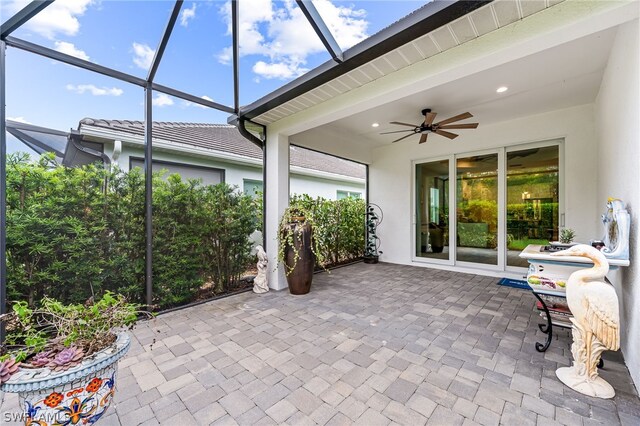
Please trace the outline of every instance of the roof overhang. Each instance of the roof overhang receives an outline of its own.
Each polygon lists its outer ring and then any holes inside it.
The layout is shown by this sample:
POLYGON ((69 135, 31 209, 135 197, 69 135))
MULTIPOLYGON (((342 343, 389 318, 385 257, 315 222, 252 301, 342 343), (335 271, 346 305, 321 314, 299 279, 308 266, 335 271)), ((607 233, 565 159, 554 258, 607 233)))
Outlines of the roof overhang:
POLYGON ((330 60, 325 63, 247 106, 240 108, 239 116, 248 119, 252 119, 345 74, 410 42, 462 17, 475 10, 492 2, 493 0, 435 0, 401 20, 345 51, 341 62, 330 60))

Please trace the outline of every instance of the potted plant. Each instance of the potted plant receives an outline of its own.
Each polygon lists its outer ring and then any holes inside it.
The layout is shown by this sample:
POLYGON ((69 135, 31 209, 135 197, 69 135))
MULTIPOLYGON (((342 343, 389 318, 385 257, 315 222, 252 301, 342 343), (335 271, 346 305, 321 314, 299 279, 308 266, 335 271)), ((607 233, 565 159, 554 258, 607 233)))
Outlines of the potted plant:
POLYGON ((1 318, 6 328, 6 339, 1 348, 0 365, 0 391, 18 393, 20 402, 24 409, 25 425, 60 425, 93 424, 102 417, 110 404, 115 391, 117 361, 125 355, 130 345, 130 338, 123 327, 131 327, 136 321, 140 312, 137 305, 127 303, 124 298, 108 292, 97 301, 90 300, 83 304, 64 304, 54 299, 44 298, 38 308, 30 308, 25 301, 13 304, 12 311, 1 318))
POLYGON ((576 235, 574 230, 570 228, 563 228, 560 233, 559 241, 563 244, 571 244, 576 235))
POLYGON ((367 205, 365 214, 366 232, 367 230, 364 260, 365 263, 372 264, 378 263, 379 256, 383 252, 379 250, 380 244, 380 240, 376 233, 377 228, 383 220, 383 213, 378 205, 371 203, 367 205))
POLYGON ((284 264, 287 282, 291 294, 298 295, 307 294, 310 290, 311 284, 316 263, 323 264, 324 259, 317 240, 313 234, 314 223, 312 211, 299 206, 290 206, 285 211, 281 219, 278 236, 279 247, 278 252, 278 260, 284 264))

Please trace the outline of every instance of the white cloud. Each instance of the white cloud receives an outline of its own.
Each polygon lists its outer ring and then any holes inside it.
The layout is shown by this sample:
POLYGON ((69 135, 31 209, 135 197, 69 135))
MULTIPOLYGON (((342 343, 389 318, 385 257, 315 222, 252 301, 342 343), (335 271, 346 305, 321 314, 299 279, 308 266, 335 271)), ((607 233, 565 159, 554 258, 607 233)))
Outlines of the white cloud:
POLYGON ((55 41, 55 50, 59 52, 63 53, 85 60, 89 61, 90 59, 88 55, 82 50, 76 48, 74 44, 67 42, 55 41))
MULTIPOLYGON (((188 101, 187 102, 186 100, 182 102, 182 106, 186 108, 187 107, 196 107, 205 109, 209 109, 209 107, 203 105, 188 101)), ((214 102, 214 100, 208 96, 204 95, 201 98, 208 101, 214 102)))
POLYGON ((27 124, 32 124, 32 123, 26 120, 23 116, 18 116, 20 117, 7 117, 7 120, 27 124))
POLYGON ((119 96, 123 94, 123 90, 115 87, 110 88, 106 87, 98 87, 92 84, 83 84, 79 85, 67 84, 66 87, 67 90, 80 94, 89 93, 94 96, 119 96))
MULTIPOLYGON (((326 50, 301 11, 292 0, 277 2, 270 0, 256 0, 251 2, 239 2, 240 56, 259 55, 263 57, 255 62, 252 70, 261 77, 285 79, 295 77, 307 71, 305 67, 308 56, 326 50)), ((315 0, 314 4, 342 49, 346 49, 366 38, 368 23, 365 18, 366 12, 353 6, 338 6, 327 0, 315 0)), ((226 2, 221 11, 227 23, 229 35, 231 32, 231 16, 230 2, 226 2)), ((217 56, 218 61, 225 64, 230 63, 232 56, 231 48, 225 48, 217 56)))
POLYGON ((180 25, 187 27, 189 23, 189 21, 194 19, 196 15, 196 3, 192 3, 192 7, 188 9, 183 9, 180 15, 180 25))
POLYGON ((158 95, 154 97, 152 101, 152 105, 160 107, 169 106, 173 105, 174 103, 173 99, 166 94, 162 93, 159 93, 158 95))
POLYGON ((139 67, 145 70, 149 69, 153 60, 155 54, 155 50, 145 44, 134 42, 132 46, 134 55, 133 62, 139 67))
POLYGON ((256 62, 252 68, 253 72, 262 77, 268 79, 290 79, 301 75, 308 71, 307 69, 300 67, 300 64, 280 62, 272 63, 266 63, 263 61, 256 62))
MULTIPOLYGON (((25 24, 26 28, 40 35, 49 39, 53 39, 60 34, 68 36, 73 36, 77 34, 80 28, 80 22, 78 18, 82 16, 90 5, 94 3, 94 0, 57 0, 43 10, 25 24)), ((25 6, 30 3, 30 0, 2 0, 2 14, 6 13, 12 15, 20 10, 25 6)))

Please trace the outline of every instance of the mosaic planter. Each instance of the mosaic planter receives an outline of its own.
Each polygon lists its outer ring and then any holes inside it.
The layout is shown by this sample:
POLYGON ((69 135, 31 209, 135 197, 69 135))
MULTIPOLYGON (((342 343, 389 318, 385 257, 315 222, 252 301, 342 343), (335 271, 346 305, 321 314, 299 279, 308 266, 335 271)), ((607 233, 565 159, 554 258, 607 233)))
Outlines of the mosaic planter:
POLYGON ((96 423, 105 413, 114 395, 117 370, 117 361, 125 355, 130 345, 130 338, 127 333, 120 333, 113 345, 89 357, 77 366, 65 371, 55 372, 47 368, 31 369, 22 369, 0 387, 3 392, 18 393, 21 406, 24 407, 24 413, 20 413, 25 425, 51 426, 84 425, 96 423))

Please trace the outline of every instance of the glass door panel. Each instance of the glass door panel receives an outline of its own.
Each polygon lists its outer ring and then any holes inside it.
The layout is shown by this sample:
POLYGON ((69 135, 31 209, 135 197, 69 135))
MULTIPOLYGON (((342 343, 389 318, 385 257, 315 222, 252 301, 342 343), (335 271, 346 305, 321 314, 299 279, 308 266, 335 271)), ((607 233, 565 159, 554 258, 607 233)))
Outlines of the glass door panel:
POLYGON ((497 253, 498 231, 498 153, 460 158, 456 160, 457 185, 456 190, 457 221, 456 250, 456 260, 458 261, 497 265, 498 257, 497 253))
POLYGON ((420 257, 449 260, 449 249, 448 245, 449 237, 449 160, 440 160, 416 165, 416 256, 420 257))
POLYGON ((507 152, 507 220, 507 266, 528 267, 526 260, 520 259, 518 255, 528 244, 541 244, 546 245, 549 241, 558 239, 559 213, 558 209, 559 193, 559 145, 507 152))

